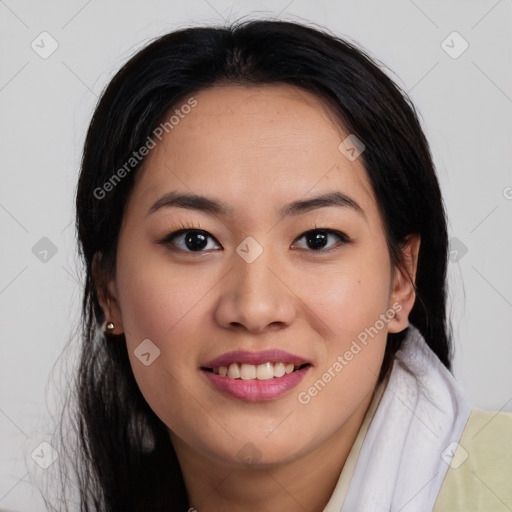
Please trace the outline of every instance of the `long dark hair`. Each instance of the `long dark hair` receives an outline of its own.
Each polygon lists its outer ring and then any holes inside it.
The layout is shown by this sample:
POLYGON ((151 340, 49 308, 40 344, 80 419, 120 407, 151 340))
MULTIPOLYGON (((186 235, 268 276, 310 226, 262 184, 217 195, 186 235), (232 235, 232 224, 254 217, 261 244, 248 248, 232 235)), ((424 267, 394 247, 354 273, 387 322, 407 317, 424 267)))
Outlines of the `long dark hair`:
MULTIPOLYGON (((416 301, 408 320, 419 329, 431 348, 447 368, 451 368, 451 335, 445 309, 446 296, 447 234, 445 211, 429 148, 414 107, 407 96, 365 51, 323 29, 285 21, 252 20, 235 23, 227 27, 197 27, 178 30, 158 38, 130 59, 115 76, 103 93, 94 113, 86 138, 76 196, 77 226, 80 254, 85 262, 85 286, 82 308, 82 330, 79 369, 75 387, 76 397, 75 425, 78 443, 75 467, 82 511, 181 511, 187 508, 186 492, 179 465, 166 428, 144 399, 132 374, 124 336, 106 337, 99 327, 105 320, 93 278, 93 257, 101 253, 101 271, 104 276, 114 276, 118 235, 125 206, 140 164, 135 165, 106 193, 98 192, 147 140, 169 112, 199 91, 217 84, 289 84, 315 94, 330 107, 346 131, 355 134, 366 145, 361 157, 372 185, 383 222, 393 267, 402 266, 401 251, 409 235, 418 233, 421 237, 416 283, 416 301)), ((400 348, 407 330, 389 335, 379 380, 383 379, 389 371, 395 352, 400 348)))

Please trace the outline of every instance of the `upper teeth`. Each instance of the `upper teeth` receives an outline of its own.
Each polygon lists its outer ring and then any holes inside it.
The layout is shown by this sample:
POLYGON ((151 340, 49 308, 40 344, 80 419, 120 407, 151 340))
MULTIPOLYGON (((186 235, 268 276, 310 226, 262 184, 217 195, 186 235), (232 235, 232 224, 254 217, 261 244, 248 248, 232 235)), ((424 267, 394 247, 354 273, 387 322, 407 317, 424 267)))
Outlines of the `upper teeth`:
POLYGON ((268 362, 258 365, 233 363, 228 366, 230 367, 222 366, 213 369, 214 373, 232 378, 246 380, 256 379, 261 380, 266 380, 292 373, 294 370, 299 368, 299 366, 289 363, 278 362, 276 363, 268 362))

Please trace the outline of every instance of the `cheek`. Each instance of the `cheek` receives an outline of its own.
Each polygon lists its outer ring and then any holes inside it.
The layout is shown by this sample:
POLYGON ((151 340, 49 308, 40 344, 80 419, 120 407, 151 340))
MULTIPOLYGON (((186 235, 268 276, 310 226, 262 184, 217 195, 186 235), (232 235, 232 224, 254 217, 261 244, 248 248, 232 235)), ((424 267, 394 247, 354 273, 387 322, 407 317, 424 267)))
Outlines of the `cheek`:
POLYGON ((315 377, 321 381, 307 382, 310 387, 301 389, 305 394, 301 402, 308 407, 312 417, 332 417, 335 425, 341 410, 351 411, 374 386, 379 372, 385 350, 387 335, 387 320, 391 319, 389 306, 390 286, 390 262, 386 256, 379 258, 372 255, 380 252, 358 252, 358 257, 348 258, 332 272, 320 273, 305 283, 302 292, 308 306, 324 325, 324 349, 321 353, 319 364, 315 377))
POLYGON ((210 285, 208 276, 192 272, 184 272, 181 267, 168 261, 160 254, 152 254, 148 248, 147 254, 124 257, 120 254, 117 271, 117 278, 119 294, 119 299, 125 331, 131 343, 136 343, 148 338, 158 344, 173 338, 173 333, 181 328, 200 308, 201 299, 210 285))
POLYGON ((163 401, 167 409, 171 410, 179 395, 180 384, 185 384, 191 367, 195 366, 194 352, 191 348, 193 341, 203 338, 198 331, 199 327, 204 324, 206 301, 201 301, 209 284, 203 279, 194 279, 191 283, 191 277, 179 272, 170 265, 164 265, 160 259, 136 255, 126 258, 120 250, 118 259, 117 276, 119 299, 128 353, 135 378, 145 398, 157 413, 162 408, 158 404, 163 401), (169 400, 169 396, 174 396, 175 400, 169 400))
POLYGON ((387 310, 390 296, 390 272, 389 261, 387 257, 377 258, 361 251, 355 252, 353 257, 349 257, 330 267, 319 272, 312 273, 308 279, 301 279, 303 284, 297 294, 302 298, 316 315, 323 320, 328 328, 328 338, 338 342, 355 337, 364 329, 374 324, 381 314, 387 310))

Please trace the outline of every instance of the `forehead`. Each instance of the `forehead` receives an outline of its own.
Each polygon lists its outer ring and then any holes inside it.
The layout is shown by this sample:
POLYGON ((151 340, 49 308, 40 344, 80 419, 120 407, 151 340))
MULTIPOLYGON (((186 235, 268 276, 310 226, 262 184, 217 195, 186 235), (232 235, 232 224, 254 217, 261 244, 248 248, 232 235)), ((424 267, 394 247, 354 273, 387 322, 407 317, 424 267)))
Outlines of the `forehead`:
MULTIPOLYGON (((335 115, 324 102, 314 95, 292 86, 280 84, 260 86, 216 86, 192 95, 198 104, 186 114, 182 113, 179 119, 150 152, 138 174, 133 195, 147 206, 165 192, 175 190, 225 199, 237 214, 249 209, 256 215, 268 210, 276 202, 282 203, 328 191, 338 190, 354 197, 364 210, 375 210, 373 194, 361 157, 351 162, 337 147, 348 135, 335 115)), ((180 107, 179 103, 164 118, 164 122, 180 107)))

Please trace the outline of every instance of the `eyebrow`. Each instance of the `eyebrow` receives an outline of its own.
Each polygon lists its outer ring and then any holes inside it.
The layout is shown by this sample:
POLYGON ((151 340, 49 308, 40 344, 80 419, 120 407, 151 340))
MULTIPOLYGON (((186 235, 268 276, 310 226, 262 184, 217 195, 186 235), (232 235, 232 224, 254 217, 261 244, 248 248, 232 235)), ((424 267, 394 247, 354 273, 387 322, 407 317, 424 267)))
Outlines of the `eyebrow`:
MULTIPOLYGON (((171 191, 160 198, 149 208, 147 216, 164 207, 175 207, 195 210, 218 216, 231 216, 235 213, 234 209, 215 199, 195 194, 181 193, 175 191, 171 191)), ((343 193, 338 191, 325 193, 312 198, 297 200, 282 206, 279 211, 281 217, 292 216, 298 215, 315 209, 327 207, 347 207, 355 211, 363 216, 366 216, 364 210, 355 200, 343 193)))

